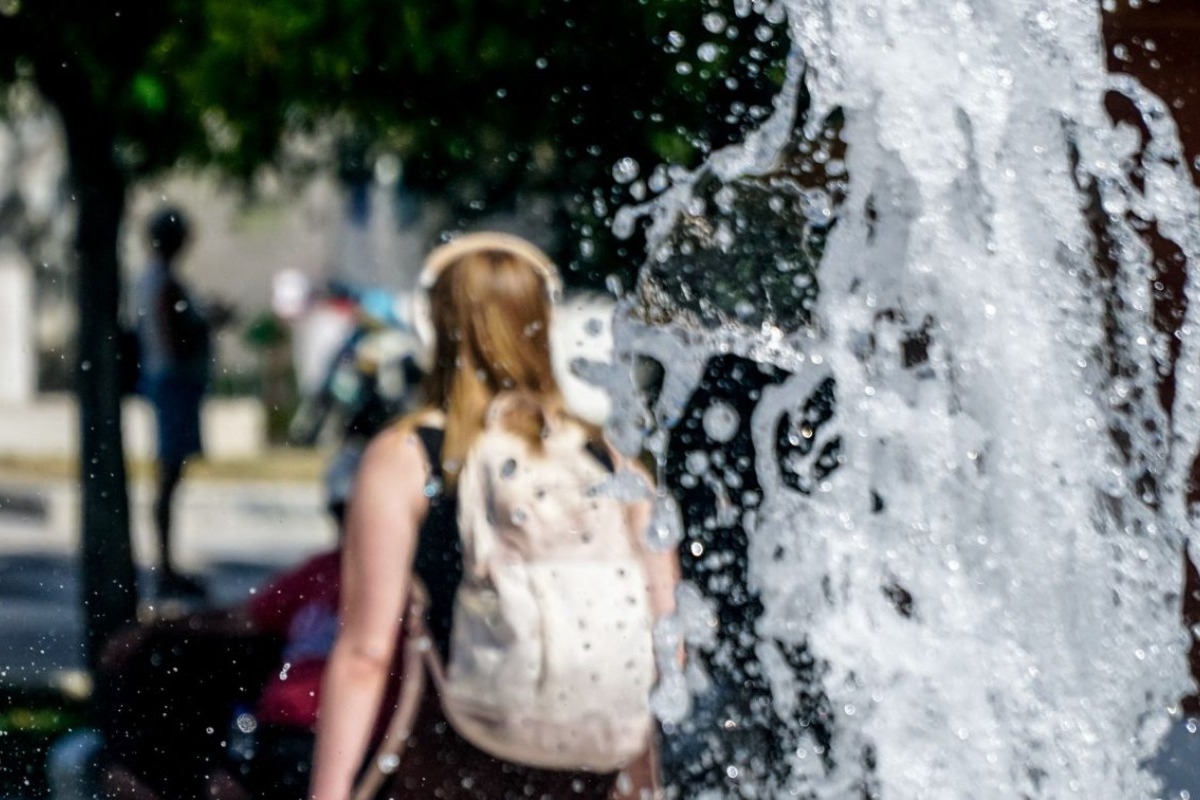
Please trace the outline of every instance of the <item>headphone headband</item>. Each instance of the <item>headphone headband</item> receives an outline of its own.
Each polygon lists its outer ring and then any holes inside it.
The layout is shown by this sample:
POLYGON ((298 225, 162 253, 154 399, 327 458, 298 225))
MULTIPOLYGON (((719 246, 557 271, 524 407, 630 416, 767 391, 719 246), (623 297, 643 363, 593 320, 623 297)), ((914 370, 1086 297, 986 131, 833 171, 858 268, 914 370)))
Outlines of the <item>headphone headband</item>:
POLYGON ((561 279, 557 269, 547 254, 535 245, 521 237, 499 232, 486 231, 465 234, 435 248, 425 259, 412 300, 412 321, 423 346, 422 367, 430 367, 435 336, 431 313, 430 292, 446 269, 468 255, 483 251, 498 251, 515 257, 530 264, 544 281, 551 304, 557 303, 562 293, 561 279))
POLYGON ((419 288, 427 292, 433 287, 439 277, 449 266, 470 254, 482 251, 499 251, 513 256, 531 264, 545 281, 552 300, 556 300, 561 291, 561 280, 557 270, 550 258, 537 246, 520 237, 504 233, 487 231, 462 235, 434 249, 426 258, 418 282, 419 288))

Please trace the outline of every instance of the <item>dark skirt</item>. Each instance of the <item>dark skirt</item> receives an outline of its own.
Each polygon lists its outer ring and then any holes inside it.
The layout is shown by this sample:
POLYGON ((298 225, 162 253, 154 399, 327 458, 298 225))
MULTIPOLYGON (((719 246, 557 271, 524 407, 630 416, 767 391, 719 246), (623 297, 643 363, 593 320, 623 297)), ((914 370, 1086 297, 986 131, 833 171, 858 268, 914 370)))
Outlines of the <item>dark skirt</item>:
POLYGON ((398 769, 377 796, 378 800, 567 800, 585 799, 602 800, 609 797, 616 783, 617 772, 602 774, 545 770, 515 764, 498 759, 478 749, 456 733, 445 717, 435 693, 430 686, 425 693, 420 711, 398 769))

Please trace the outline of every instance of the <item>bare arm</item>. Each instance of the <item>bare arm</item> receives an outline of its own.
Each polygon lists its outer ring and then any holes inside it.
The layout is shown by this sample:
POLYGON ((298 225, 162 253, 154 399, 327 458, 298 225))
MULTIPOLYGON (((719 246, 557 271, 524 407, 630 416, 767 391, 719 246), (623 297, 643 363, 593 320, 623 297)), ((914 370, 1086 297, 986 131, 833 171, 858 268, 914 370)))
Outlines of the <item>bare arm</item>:
POLYGON ((651 608, 655 621, 675 612, 675 590, 681 578, 679 561, 677 552, 674 548, 664 551, 656 551, 649 547, 646 536, 652 512, 652 503, 648 499, 634 503, 630 510, 631 529, 635 532, 646 574, 651 608))
POLYGON ((419 527, 429 504, 423 492, 426 476, 426 459, 421 445, 410 428, 397 426, 378 436, 366 450, 349 507, 342 568, 340 628, 322 683, 313 777, 310 788, 311 800, 346 800, 350 795, 353 779, 363 760, 394 653, 398 629, 410 583, 411 566, 419 527))
MULTIPOLYGON (((629 529, 633 537, 634 544, 641 555, 646 576, 651 609, 655 622, 675 612, 675 591, 681 579, 681 574, 678 554, 675 548, 664 551, 658 551, 651 548, 647 536, 653 511, 653 502, 648 498, 631 503, 628 510, 629 529)), ((654 488, 654 479, 640 462, 620 456, 615 449, 610 447, 609 452, 613 454, 618 469, 628 469, 638 474, 649 487, 654 488)))

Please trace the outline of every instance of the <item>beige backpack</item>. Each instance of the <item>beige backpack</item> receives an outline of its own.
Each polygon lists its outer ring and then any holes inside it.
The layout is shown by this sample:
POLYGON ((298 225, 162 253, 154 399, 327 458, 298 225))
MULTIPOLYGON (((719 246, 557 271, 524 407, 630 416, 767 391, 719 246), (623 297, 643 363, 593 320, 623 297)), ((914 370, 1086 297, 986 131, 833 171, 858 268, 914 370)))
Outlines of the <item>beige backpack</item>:
POLYGON ((470 451, 458 481, 459 527, 463 545, 464 577, 456 598, 447 669, 442 692, 444 712, 459 733, 478 747, 505 760, 553 769, 616 770, 640 754, 647 745, 651 719, 648 702, 654 676, 650 611, 644 569, 628 520, 628 507, 612 494, 612 474, 588 448, 584 427, 567 420, 546 421, 528 398, 505 394, 492 405, 487 426, 470 451), (519 424, 535 419, 543 427, 537 448, 511 428, 515 420, 519 424))
MULTIPOLYGON (((647 750, 652 726, 649 697, 655 677, 651 614, 644 568, 630 523, 628 506, 614 494, 611 471, 588 449, 585 428, 570 419, 546 420, 536 402, 524 395, 505 394, 493 402, 486 425, 469 452, 457 481, 458 523, 462 542, 464 575, 455 599, 448 664, 441 664, 433 647, 415 647, 438 687, 445 715, 459 734, 480 749, 504 760, 552 770, 617 771, 647 750), (542 431, 535 447, 515 430, 526 429, 534 418, 542 431)), ((401 683, 401 702, 388 739, 375 761, 381 772, 393 772, 417 702, 420 666, 411 658, 401 683)), ((410 626, 420 630, 420 605, 410 609, 410 626)), ((360 787, 359 797, 369 797, 370 787, 360 787)))

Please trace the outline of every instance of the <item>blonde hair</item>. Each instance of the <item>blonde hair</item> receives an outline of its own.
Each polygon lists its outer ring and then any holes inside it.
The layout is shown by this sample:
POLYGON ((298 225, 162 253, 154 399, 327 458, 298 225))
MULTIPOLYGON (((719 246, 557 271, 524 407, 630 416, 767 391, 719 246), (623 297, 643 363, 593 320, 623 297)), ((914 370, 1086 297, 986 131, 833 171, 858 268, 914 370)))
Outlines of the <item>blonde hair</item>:
MULTIPOLYGON (((553 371, 550 351, 551 295, 544 273, 527 260, 506 250, 484 248, 468 252, 445 267, 429 290, 429 307, 434 336, 433 361, 422 385, 426 405, 442 409, 446 415, 442 465, 447 482, 454 483, 465 455, 483 427, 490 402, 502 391, 517 391, 530 397, 548 418, 565 414, 562 394, 553 371)), ((537 431, 522 425, 522 432, 536 445, 537 431)))

